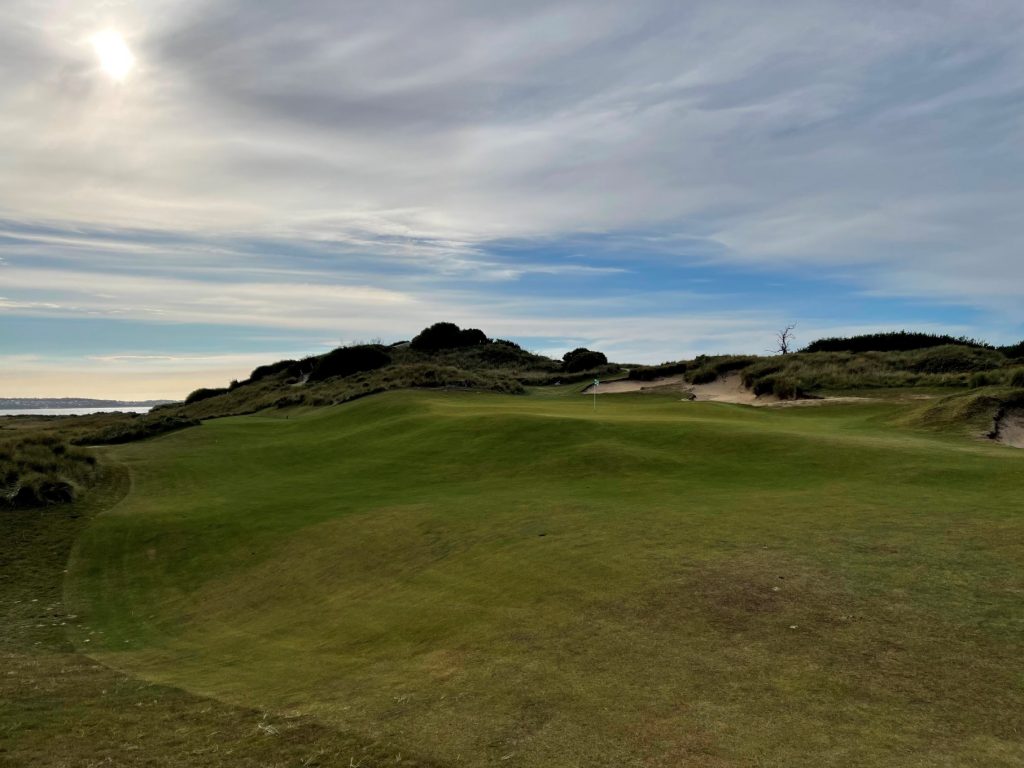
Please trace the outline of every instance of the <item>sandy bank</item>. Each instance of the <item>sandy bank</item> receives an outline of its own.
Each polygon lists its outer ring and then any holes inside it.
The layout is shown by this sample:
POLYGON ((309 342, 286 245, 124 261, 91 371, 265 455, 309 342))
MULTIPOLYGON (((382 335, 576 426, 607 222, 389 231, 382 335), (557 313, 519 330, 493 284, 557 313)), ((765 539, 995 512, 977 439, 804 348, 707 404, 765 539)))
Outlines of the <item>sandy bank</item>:
POLYGON ((992 436, 995 441, 1017 448, 1024 448, 1024 409, 1011 409, 1001 413, 997 418, 992 436))
MULTIPOLYGON (((687 385, 683 376, 666 377, 647 382, 635 381, 625 379, 601 383, 597 388, 597 394, 611 394, 635 392, 658 393, 679 393, 689 400, 749 405, 753 406, 794 407, 804 407, 845 402, 864 402, 870 398, 848 397, 812 398, 796 400, 781 400, 773 395, 757 395, 742 385, 742 379, 740 373, 732 373, 706 384, 687 385)), ((594 394, 594 386, 592 385, 583 390, 583 394, 594 394)))

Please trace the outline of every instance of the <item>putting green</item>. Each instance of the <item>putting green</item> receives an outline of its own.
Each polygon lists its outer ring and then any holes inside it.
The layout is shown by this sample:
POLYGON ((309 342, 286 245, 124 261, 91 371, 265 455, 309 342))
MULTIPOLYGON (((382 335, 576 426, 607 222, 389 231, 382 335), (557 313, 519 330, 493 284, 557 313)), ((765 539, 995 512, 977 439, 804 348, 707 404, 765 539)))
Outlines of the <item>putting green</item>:
POLYGON ((956 437, 893 428, 903 404, 848 404, 798 409, 760 409, 633 394, 591 399, 537 393, 522 397, 442 392, 395 392, 332 408, 226 419, 109 453, 132 470, 133 488, 124 501, 98 517, 75 547, 67 583, 68 597, 81 619, 74 639, 103 662, 155 681, 284 716, 300 712, 337 727, 406 744, 411 752, 453 765, 1004 766, 1024 764, 1024 452, 956 437))

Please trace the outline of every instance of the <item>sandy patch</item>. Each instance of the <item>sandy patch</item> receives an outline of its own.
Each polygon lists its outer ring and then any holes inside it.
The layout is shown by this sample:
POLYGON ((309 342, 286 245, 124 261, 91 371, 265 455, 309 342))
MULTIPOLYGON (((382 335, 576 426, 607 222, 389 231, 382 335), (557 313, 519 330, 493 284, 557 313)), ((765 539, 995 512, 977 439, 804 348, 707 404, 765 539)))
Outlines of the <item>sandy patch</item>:
POLYGON ((999 442, 1017 448, 1024 448, 1024 409, 1013 409, 1001 413, 996 422, 992 437, 999 442))
POLYGON ((756 396, 752 391, 743 386, 741 377, 739 373, 732 373, 706 384, 692 385, 686 389, 694 396, 693 400, 753 405, 766 405, 780 402, 778 398, 773 395, 756 396))
MULTIPOLYGON (((825 404, 867 402, 872 398, 858 397, 838 397, 810 398, 795 400, 781 400, 773 395, 756 396, 753 392, 744 387, 740 373, 731 373, 710 383, 697 385, 688 385, 683 376, 666 377, 647 382, 636 381, 625 379, 601 383, 597 388, 597 394, 609 394, 643 392, 651 394, 662 393, 670 394, 675 393, 683 394, 686 400, 750 405, 760 407, 769 406, 782 408, 819 406, 825 404)), ((583 394, 594 395, 594 385, 583 389, 583 394)))
MULTIPOLYGON (((669 391, 673 389, 681 390, 686 388, 684 377, 681 375, 675 376, 658 378, 651 381, 638 381, 625 379, 606 382, 601 382, 596 389, 596 394, 610 394, 649 391, 669 391)), ((583 390, 583 394, 594 394, 594 384, 583 390)))

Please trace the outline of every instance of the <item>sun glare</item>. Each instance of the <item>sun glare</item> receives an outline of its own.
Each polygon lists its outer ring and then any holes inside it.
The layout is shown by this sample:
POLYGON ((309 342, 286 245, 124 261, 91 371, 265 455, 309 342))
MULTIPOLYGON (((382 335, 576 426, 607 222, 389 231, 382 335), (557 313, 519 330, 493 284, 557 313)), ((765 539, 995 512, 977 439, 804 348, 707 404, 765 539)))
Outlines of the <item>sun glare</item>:
POLYGON ((135 58, 120 34, 112 30, 108 30, 94 35, 91 40, 102 69, 116 81, 123 81, 135 65, 135 58))

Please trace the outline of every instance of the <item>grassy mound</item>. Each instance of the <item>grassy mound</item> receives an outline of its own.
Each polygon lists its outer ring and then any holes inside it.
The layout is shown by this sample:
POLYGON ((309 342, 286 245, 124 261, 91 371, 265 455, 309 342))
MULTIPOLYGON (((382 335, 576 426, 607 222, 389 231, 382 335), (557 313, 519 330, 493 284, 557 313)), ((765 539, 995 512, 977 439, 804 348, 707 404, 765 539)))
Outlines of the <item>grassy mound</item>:
POLYGON ((133 492, 86 530, 71 561, 67 593, 79 620, 71 635, 106 665, 238 705, 311 716, 321 723, 387 739, 407 753, 458 765, 833 765, 900 766, 1018 766, 1024 758, 1024 709, 1021 592, 1024 587, 1024 453, 942 431, 928 432, 892 426, 911 406, 890 403, 770 410, 626 395, 598 403, 549 391, 522 398, 478 393, 405 391, 322 409, 221 419, 153 441, 111 449, 134 472, 133 492))

